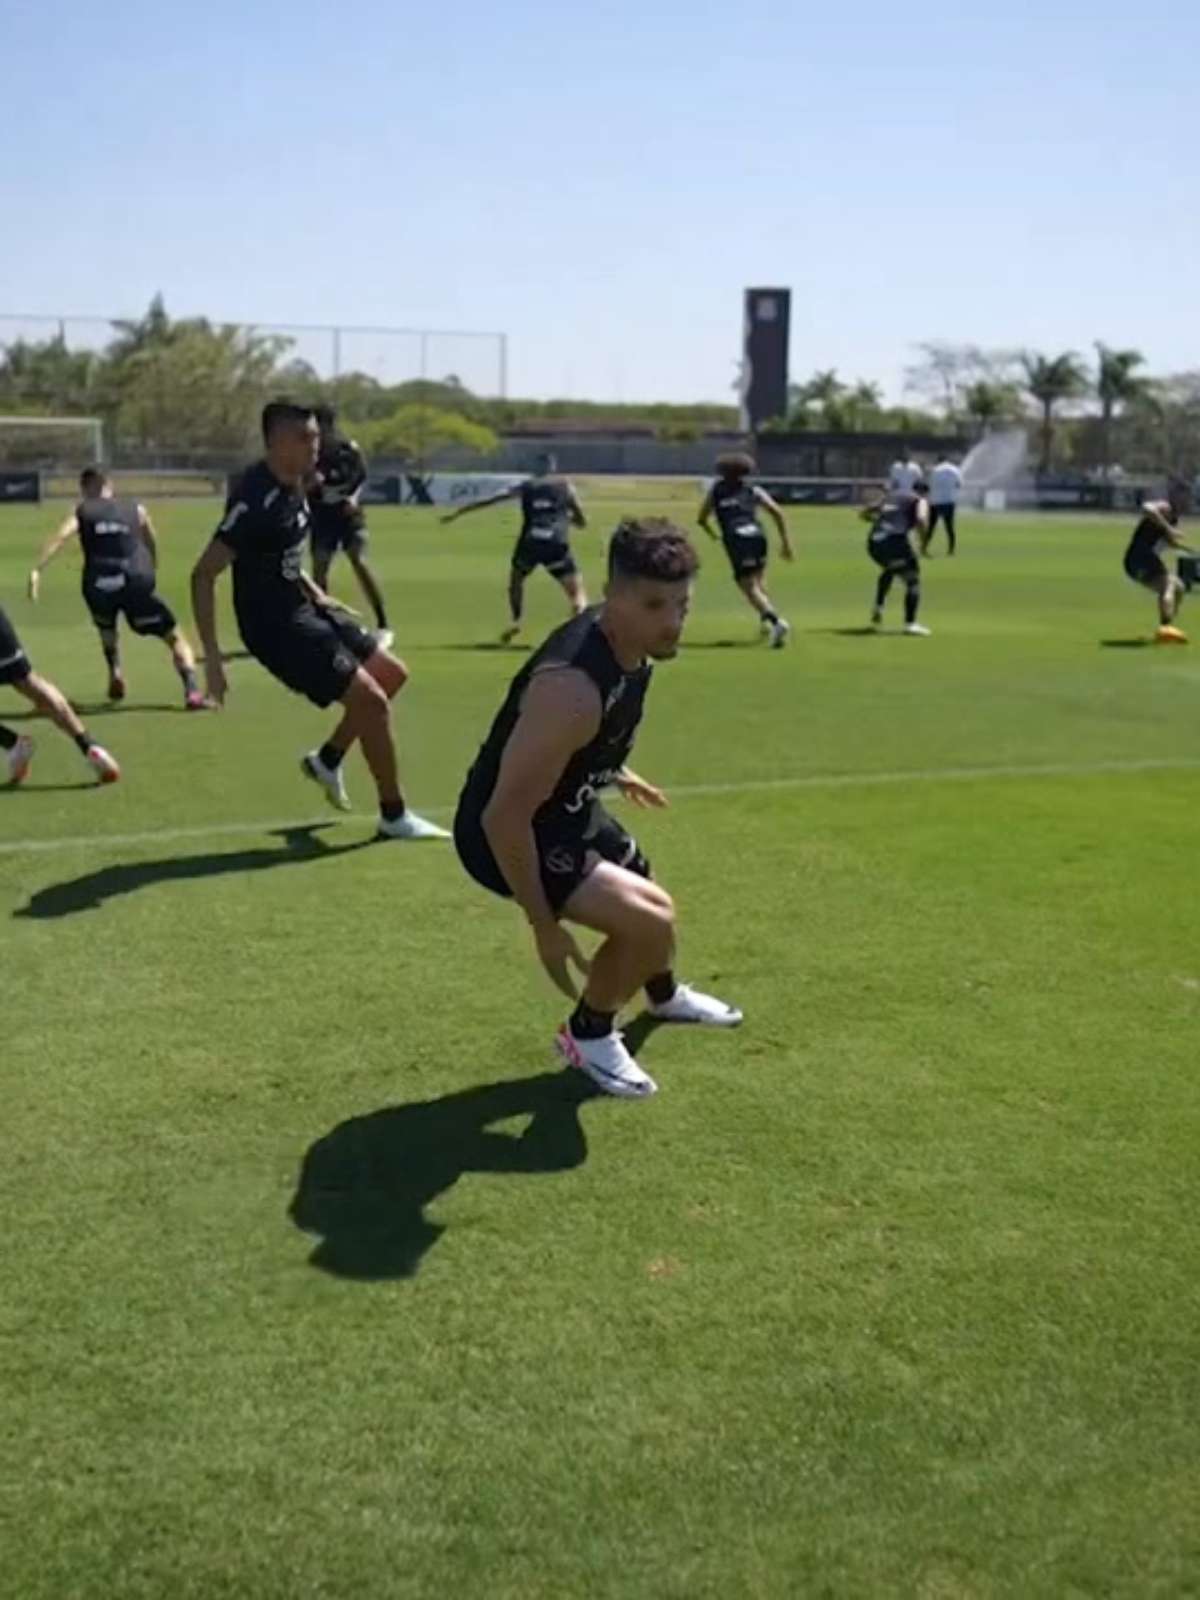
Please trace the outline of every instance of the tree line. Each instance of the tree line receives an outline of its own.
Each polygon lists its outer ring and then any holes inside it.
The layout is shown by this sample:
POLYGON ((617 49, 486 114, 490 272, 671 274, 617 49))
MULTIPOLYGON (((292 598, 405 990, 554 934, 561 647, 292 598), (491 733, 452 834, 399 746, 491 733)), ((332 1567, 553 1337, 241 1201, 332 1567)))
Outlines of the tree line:
MULTIPOLYGON (((739 427, 733 404, 622 404, 568 400, 495 399, 474 394, 454 375, 389 385, 358 371, 329 380, 295 357, 292 342, 283 336, 197 318, 171 319, 160 295, 140 319, 113 322, 111 341, 101 350, 72 349, 62 334, 42 341, 19 339, 0 348, 0 414, 98 416, 114 452, 195 460, 238 460, 256 447, 257 415, 265 399, 278 391, 335 405, 369 452, 394 459, 423 461, 450 447, 482 456, 494 451, 503 430, 567 420, 600 428, 649 428, 659 439, 684 441, 739 427)), ((1131 471, 1200 469, 1200 371, 1152 376, 1140 351, 1097 342, 1090 362, 1073 350, 1051 354, 938 342, 920 344, 904 382, 911 404, 886 405, 879 385, 869 380, 845 381, 833 368, 819 371, 789 389, 787 412, 769 428, 834 432, 952 432, 974 438, 996 427, 1024 426, 1036 436, 1039 467, 1108 472, 1118 464, 1131 471)))

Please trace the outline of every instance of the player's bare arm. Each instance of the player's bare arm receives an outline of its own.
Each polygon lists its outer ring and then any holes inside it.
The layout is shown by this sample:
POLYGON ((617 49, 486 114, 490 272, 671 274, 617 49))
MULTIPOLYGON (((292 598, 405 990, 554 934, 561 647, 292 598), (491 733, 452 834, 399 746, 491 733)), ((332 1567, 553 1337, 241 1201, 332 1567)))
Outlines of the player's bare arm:
POLYGON ((715 539, 717 535, 712 525, 712 518, 714 510, 714 494, 710 488, 704 499, 697 517, 698 525, 707 533, 709 537, 715 539))
POLYGON ((158 539, 156 530, 144 505, 139 504, 137 508, 138 518, 138 531, 148 551, 153 566, 157 569, 158 563, 158 539))
POLYGON ((585 528, 587 524, 586 516, 576 490, 573 485, 567 485, 568 505, 568 514, 572 523, 579 528, 585 528))
POLYGON ((41 572, 57 555, 72 538, 78 535, 79 527, 76 515, 73 511, 46 542, 28 577, 28 594, 31 601, 37 601, 39 592, 41 572))
POLYGON ((542 888, 532 817, 551 794, 571 756, 594 738, 601 724, 602 708, 597 686, 582 672, 567 669, 538 673, 528 686, 518 720, 506 746, 493 793, 482 814, 482 827, 501 873, 529 922, 542 964, 556 985, 572 996, 576 992, 568 969, 572 963, 582 972, 587 966, 571 934, 559 924, 542 888))
POLYGON ((440 519, 443 524, 448 524, 465 515, 500 504, 517 496, 520 492, 521 485, 517 484, 485 497, 470 501, 452 510, 440 519))
POLYGON ((215 536, 195 564, 191 577, 191 598, 194 619, 204 661, 207 695, 215 704, 223 704, 227 693, 227 685, 216 628, 215 581, 233 561, 233 550, 215 536))
POLYGON ((755 486, 754 493, 757 504, 770 516, 776 527, 780 542, 780 548, 783 559, 793 560, 793 551, 785 517, 780 506, 766 490, 755 486))

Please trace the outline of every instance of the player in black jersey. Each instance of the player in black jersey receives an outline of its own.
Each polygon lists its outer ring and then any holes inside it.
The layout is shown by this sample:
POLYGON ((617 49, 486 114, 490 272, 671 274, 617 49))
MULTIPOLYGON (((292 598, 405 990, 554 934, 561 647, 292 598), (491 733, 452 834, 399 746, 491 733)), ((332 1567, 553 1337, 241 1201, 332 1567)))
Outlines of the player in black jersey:
POLYGON ((665 796, 628 767, 654 660, 674 658, 689 605, 697 558, 684 532, 661 519, 621 523, 611 541, 604 603, 559 627, 518 673, 466 779, 455 818, 455 845, 470 876, 498 895, 514 898, 530 923, 539 957, 555 984, 575 998, 570 965, 587 975, 582 997, 556 1040, 560 1055, 610 1093, 634 1098, 654 1093, 656 1085, 631 1056, 614 1026, 617 1011, 644 985, 652 1015, 666 1021, 726 1026, 740 1024, 741 1013, 676 981, 673 972, 675 923, 672 899, 651 879, 649 864, 635 842, 599 801, 600 792, 613 786, 635 805, 664 807, 665 796), (599 931, 605 940, 589 965, 563 921, 599 931))
POLYGON ((197 686, 194 652, 170 608, 156 590, 157 536, 145 507, 136 501, 116 498, 110 477, 100 467, 89 467, 80 475, 81 500, 46 543, 28 578, 30 600, 38 599, 41 572, 69 541, 78 537, 83 556, 82 595, 98 633, 109 672, 108 699, 122 701, 127 693, 121 662, 118 626, 122 614, 135 634, 160 638, 167 645, 183 686, 186 710, 204 710, 210 705, 197 686))
POLYGON ((729 558, 734 580, 759 618, 773 648, 782 648, 790 633, 790 624, 778 614, 766 592, 763 582, 768 559, 768 544, 759 516, 762 511, 772 518, 779 533, 781 557, 791 562, 793 553, 783 512, 773 498, 764 490, 748 481, 756 469, 754 459, 744 452, 720 456, 716 462, 717 476, 701 507, 697 522, 711 538, 719 537, 711 524, 715 514, 720 537, 729 558))
POLYGON ((309 499, 312 516, 313 579, 322 590, 327 589, 331 563, 339 549, 345 551, 363 592, 375 616, 378 642, 386 650, 393 642, 380 586, 366 559, 369 537, 360 498, 368 477, 366 460, 358 444, 338 433, 334 408, 323 405, 314 408, 322 439, 315 470, 309 485, 309 499))
POLYGON ((883 499, 863 508, 859 515, 871 524, 867 545, 868 555, 881 570, 876 586, 871 625, 876 628, 882 624, 885 602, 895 579, 900 578, 904 585, 904 634, 927 637, 931 631, 917 620, 921 597, 921 575, 918 546, 927 537, 929 525, 927 486, 923 480, 917 480, 912 491, 889 492, 883 499))
MULTIPOLYGON (((10 686, 72 739, 101 783, 112 783, 120 778, 120 768, 109 752, 95 742, 61 691, 51 681, 36 673, 7 614, 0 607, 0 686, 10 686)), ((20 784, 28 774, 35 750, 35 740, 0 723, 0 757, 8 786, 20 784)))
POLYGON ((265 407, 262 419, 266 456, 244 474, 229 496, 225 516, 192 573, 193 608, 204 653, 208 691, 216 703, 224 704, 228 685, 216 632, 214 587, 217 576, 232 564, 234 606, 244 646, 283 684, 323 708, 339 701, 344 712, 326 744, 302 757, 302 772, 322 786, 335 807, 349 809, 342 771, 342 759, 358 738, 380 795, 379 837, 393 839, 447 838, 449 834, 407 810, 399 782, 389 703, 407 680, 407 669, 311 580, 302 565, 311 524, 303 487, 316 459, 320 433, 311 408, 281 399, 265 407))
POLYGON ((569 543, 571 526, 586 527, 586 517, 573 484, 556 476, 556 460, 550 453, 540 458, 537 474, 528 480, 459 507, 441 518, 446 525, 469 513, 519 498, 521 510, 521 525, 511 563, 508 593, 511 623, 501 634, 501 643, 508 643, 519 633, 522 625, 524 585, 527 577, 540 565, 561 584, 575 616, 587 608, 587 598, 582 577, 569 543))
POLYGON ((1178 522, 1190 505, 1190 493, 1185 483, 1171 483, 1166 500, 1145 502, 1124 557, 1124 571, 1129 578, 1152 591, 1156 595, 1159 614, 1159 626, 1156 637, 1161 643, 1187 643, 1187 635, 1175 624, 1187 585, 1183 576, 1170 574, 1160 552, 1165 546, 1190 554, 1190 548, 1177 534, 1178 522))

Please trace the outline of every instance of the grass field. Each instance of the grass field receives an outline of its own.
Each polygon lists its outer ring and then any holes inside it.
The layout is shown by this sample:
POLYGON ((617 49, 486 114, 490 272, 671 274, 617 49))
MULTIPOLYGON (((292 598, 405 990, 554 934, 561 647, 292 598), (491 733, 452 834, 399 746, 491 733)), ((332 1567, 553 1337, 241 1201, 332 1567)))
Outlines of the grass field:
MULTIPOLYGON (((126 782, 93 789, 73 748, 48 728, 26 789, 0 793, 4 1266, 0 1301, 0 1592, 22 1599, 487 1596, 487 1600, 1195 1595, 1200 1592, 1200 1333, 1197 828, 1196 651, 1115 647, 1150 631, 1150 602, 1120 576, 1123 522, 966 519, 960 558, 926 570, 928 641, 861 636, 873 580, 859 526, 842 513, 792 515, 799 560, 771 577, 796 633, 787 652, 765 651, 712 546, 682 656, 658 673, 635 765, 675 794, 669 813, 638 820, 640 840, 681 906, 681 972, 746 1008, 738 1035, 656 1031, 641 1051, 663 1090, 652 1103, 579 1102, 548 1052, 561 1011, 513 910, 473 888, 445 846, 371 846, 370 785, 358 755, 347 772, 358 815, 334 822, 295 771, 327 720, 240 660, 225 714, 187 718, 161 647, 128 641, 129 704, 89 719, 125 765, 126 782)), ((443 818, 518 655, 479 647, 499 631, 510 519, 503 513, 440 529, 430 512, 375 512, 374 547, 413 677, 397 715, 412 801, 443 818)), ((57 508, 0 515, 0 592, 37 664, 86 706, 102 697, 102 665, 65 560, 49 570, 36 612, 19 597, 30 554, 57 508)), ((161 503, 165 589, 177 603, 215 505, 161 503)), ((532 637, 559 619, 559 592, 540 574, 530 584, 532 637)), ((597 531, 579 538, 593 586, 601 574, 597 531)))

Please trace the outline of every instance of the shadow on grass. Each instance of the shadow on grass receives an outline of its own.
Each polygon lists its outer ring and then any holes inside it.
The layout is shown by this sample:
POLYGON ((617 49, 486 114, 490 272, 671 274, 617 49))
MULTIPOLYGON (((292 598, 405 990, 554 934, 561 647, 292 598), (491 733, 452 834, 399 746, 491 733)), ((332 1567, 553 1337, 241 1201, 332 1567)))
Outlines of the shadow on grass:
POLYGON ((763 640, 754 638, 739 638, 735 639, 703 640, 695 641, 683 640, 681 649, 688 651, 693 650, 744 649, 761 649, 765 647, 763 640))
POLYGON ((327 845, 318 835, 332 823, 321 823, 276 831, 283 842, 283 849, 256 848, 217 853, 211 852, 109 866, 36 891, 27 904, 13 913, 14 918, 53 919, 100 908, 108 900, 160 883, 260 871, 350 853, 374 844, 373 838, 337 846, 327 845))
POLYGON ((368 1282, 412 1277, 445 1228, 428 1220, 423 1209, 469 1172, 526 1175, 566 1172, 585 1163, 587 1147, 578 1107, 599 1092, 578 1073, 559 1072, 482 1085, 433 1100, 387 1108, 343 1122, 311 1146, 305 1155, 289 1214, 298 1229, 321 1238, 310 1257, 311 1264, 335 1276, 368 1282), (490 1130, 490 1124, 525 1114, 532 1119, 520 1135, 490 1130))
POLYGON ((93 789, 98 791, 104 787, 93 778, 82 778, 72 782, 40 783, 33 779, 27 779, 20 784, 0 786, 0 796, 13 797, 24 795, 43 795, 51 793, 66 793, 93 789))
MULTIPOLYGON (((146 712, 159 713, 179 713, 196 716, 202 713, 188 711, 182 703, 156 703, 121 701, 111 701, 81 702, 70 699, 69 703, 78 716, 88 719, 111 714, 127 715, 146 712)), ((34 710, 23 710, 10 712, 6 710, 3 716, 4 722, 42 722, 48 729, 50 725, 41 712, 34 710)))
POLYGON ((458 652, 478 652, 520 654, 529 654, 533 647, 529 644, 517 642, 504 643, 498 640, 490 641, 464 642, 447 644, 437 648, 458 652))
POLYGON ((1138 649, 1147 648, 1155 642, 1147 637, 1134 637, 1132 638, 1102 639, 1099 643, 1101 648, 1112 649, 1138 649))

